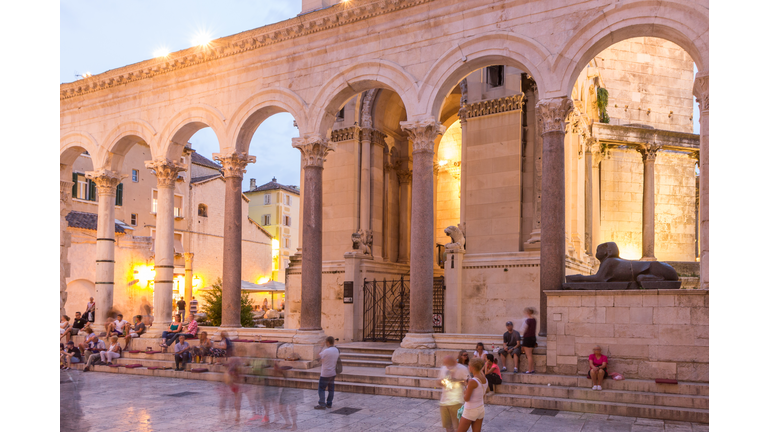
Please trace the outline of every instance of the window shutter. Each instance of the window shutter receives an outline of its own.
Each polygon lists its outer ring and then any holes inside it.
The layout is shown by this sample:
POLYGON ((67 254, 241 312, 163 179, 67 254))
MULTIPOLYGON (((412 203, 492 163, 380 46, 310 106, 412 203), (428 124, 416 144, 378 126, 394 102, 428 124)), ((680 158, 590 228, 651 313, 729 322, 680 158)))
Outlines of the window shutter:
POLYGON ((96 195, 97 197, 95 182, 91 181, 93 180, 88 179, 89 197, 87 198, 91 201, 96 201, 96 195))
POLYGON ((118 206, 122 206, 123 202, 123 184, 121 183, 117 185, 116 192, 116 205, 118 206))
POLYGON ((72 175, 73 179, 72 198, 77 198, 78 180, 78 175, 77 173, 73 173, 72 175))

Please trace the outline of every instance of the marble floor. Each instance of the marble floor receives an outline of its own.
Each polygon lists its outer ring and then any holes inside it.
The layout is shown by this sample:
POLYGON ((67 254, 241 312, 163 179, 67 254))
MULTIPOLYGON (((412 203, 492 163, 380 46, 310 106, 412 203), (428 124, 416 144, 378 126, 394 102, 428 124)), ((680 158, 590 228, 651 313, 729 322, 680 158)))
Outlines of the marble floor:
MULTIPOLYGON (((317 391, 241 385, 240 420, 236 421, 235 396, 224 384, 199 380, 190 380, 67 370, 60 373, 60 431, 74 431, 237 431, 291 429, 290 422, 295 430, 308 431, 443 431, 437 401, 431 400, 337 392, 331 410, 315 410, 317 391), (263 400, 274 401, 268 409, 268 421, 263 420, 263 400)), ((612 432, 709 431, 708 425, 648 419, 570 412, 547 412, 540 414, 531 409, 487 405, 482 431, 571 432, 612 432)))

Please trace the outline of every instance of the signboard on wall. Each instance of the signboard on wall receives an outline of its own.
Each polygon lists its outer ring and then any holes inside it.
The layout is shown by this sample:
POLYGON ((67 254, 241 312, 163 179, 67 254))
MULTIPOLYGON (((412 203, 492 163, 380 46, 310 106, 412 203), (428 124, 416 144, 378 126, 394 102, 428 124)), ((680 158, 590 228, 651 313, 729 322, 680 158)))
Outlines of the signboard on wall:
POLYGON ((343 293, 343 303, 353 303, 353 292, 354 282, 352 281, 346 281, 344 282, 343 293))

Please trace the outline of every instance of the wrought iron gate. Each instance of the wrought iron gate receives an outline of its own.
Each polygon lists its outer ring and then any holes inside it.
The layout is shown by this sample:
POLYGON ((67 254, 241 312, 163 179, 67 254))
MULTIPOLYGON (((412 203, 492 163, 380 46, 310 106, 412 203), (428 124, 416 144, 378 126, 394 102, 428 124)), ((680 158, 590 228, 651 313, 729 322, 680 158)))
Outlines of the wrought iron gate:
POLYGON ((363 341, 402 341, 409 328, 410 302, 410 292, 406 281, 402 277, 398 279, 364 281, 363 288, 363 341))
POLYGON ((444 333, 444 316, 445 284, 445 279, 442 277, 435 277, 433 285, 433 333, 444 333))

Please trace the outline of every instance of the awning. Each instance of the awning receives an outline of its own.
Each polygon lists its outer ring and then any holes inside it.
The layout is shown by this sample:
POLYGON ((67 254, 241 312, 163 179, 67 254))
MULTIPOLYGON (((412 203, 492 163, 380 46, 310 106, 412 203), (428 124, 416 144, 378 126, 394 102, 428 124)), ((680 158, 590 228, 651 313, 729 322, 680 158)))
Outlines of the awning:
POLYGON ((183 253, 184 252, 181 241, 182 240, 174 238, 174 253, 179 254, 183 253))

